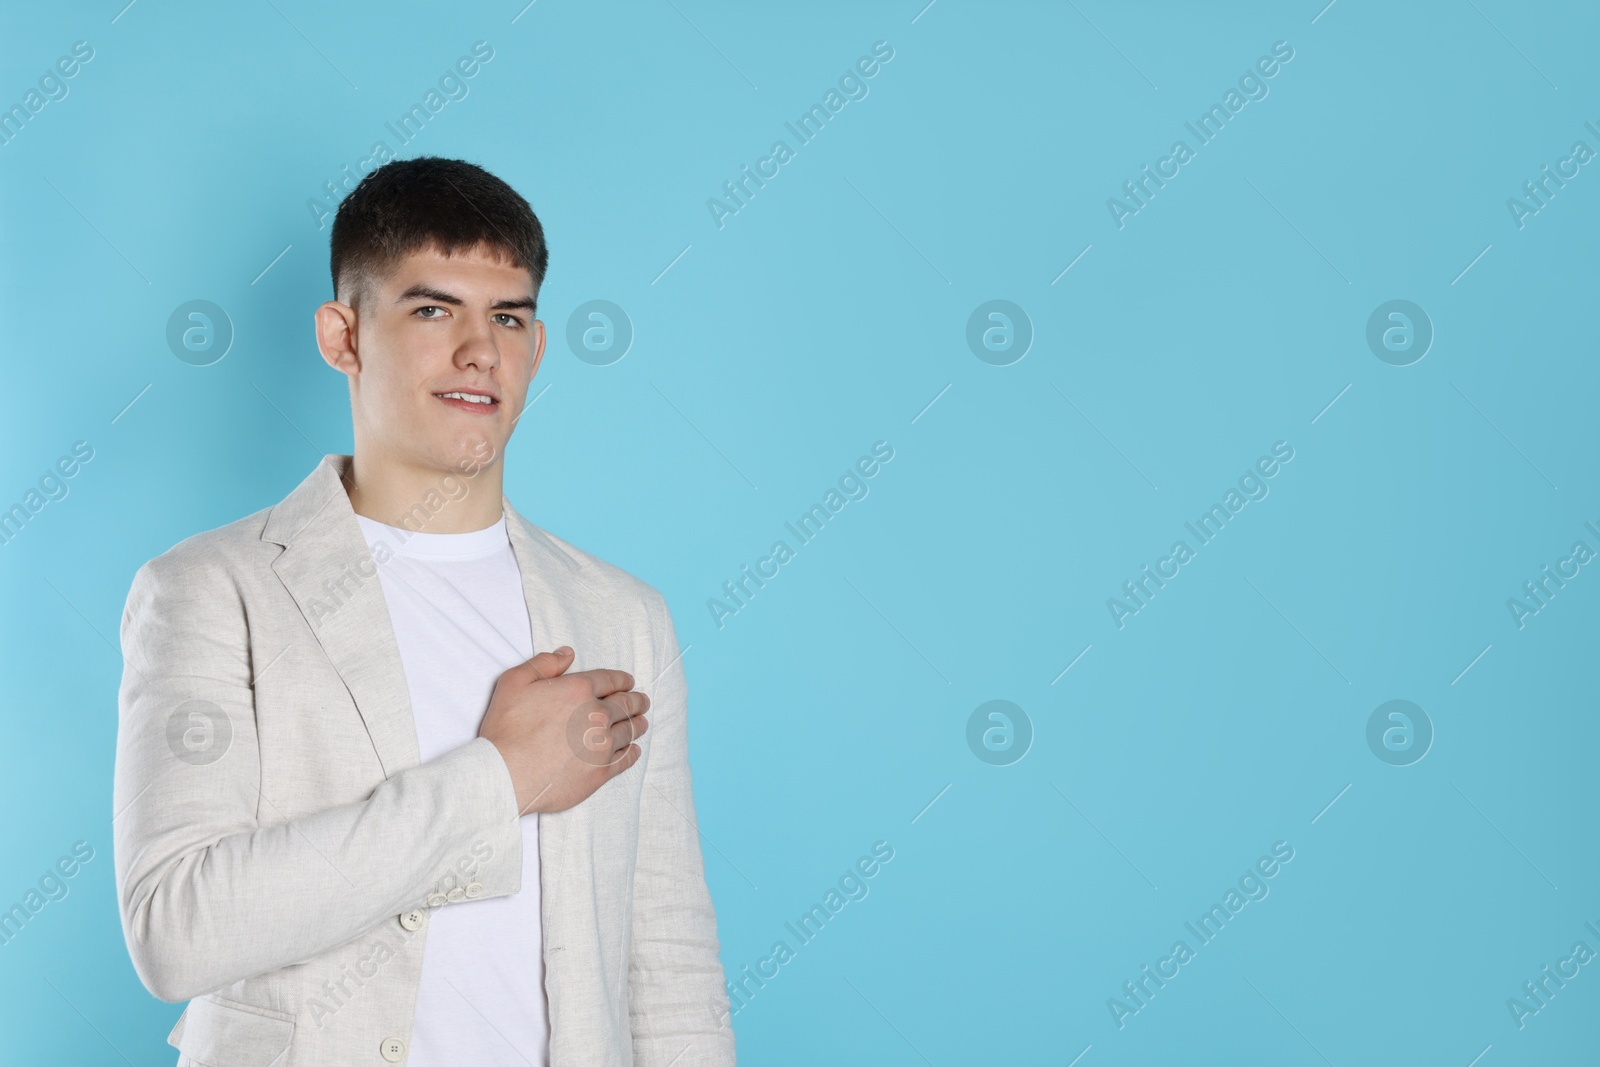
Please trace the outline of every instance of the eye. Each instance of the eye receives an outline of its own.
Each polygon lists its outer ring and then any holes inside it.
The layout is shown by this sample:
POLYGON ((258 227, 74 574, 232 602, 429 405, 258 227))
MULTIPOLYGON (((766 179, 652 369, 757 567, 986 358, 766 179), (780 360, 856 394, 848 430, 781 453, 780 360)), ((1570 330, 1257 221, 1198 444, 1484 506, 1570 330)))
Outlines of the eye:
MULTIPOLYGON (((437 311, 441 312, 445 309, 435 305, 429 305, 417 309, 412 313, 419 316, 422 312, 431 311, 437 311)), ((433 320, 439 316, 427 315, 421 315, 426 320, 433 320)))
POLYGON ((521 319, 516 316, 509 313, 499 313, 494 318, 510 320, 504 325, 520 328, 523 324, 521 319))

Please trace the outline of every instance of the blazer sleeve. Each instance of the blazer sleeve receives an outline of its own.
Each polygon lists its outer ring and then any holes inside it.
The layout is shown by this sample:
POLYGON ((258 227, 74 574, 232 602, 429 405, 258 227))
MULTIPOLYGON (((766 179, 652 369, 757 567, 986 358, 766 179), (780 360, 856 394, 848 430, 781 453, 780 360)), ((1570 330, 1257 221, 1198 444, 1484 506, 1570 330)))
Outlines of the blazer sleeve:
POLYGON ((124 661, 115 764, 113 833, 116 885, 125 940, 140 980, 162 1001, 185 1001, 244 979, 310 960, 400 913, 425 906, 432 890, 479 840, 495 848, 495 860, 482 868, 483 897, 508 895, 521 889, 521 839, 514 785, 497 748, 480 737, 438 759, 394 773, 361 801, 286 820, 262 791, 246 605, 237 577, 219 557, 167 554, 141 566, 132 583, 120 629, 124 661))
POLYGON ((700 1067, 731 1067, 735 1061, 735 1048, 712 902, 704 876, 687 750, 686 683, 678 641, 665 600, 653 589, 647 598, 659 675, 648 690, 651 745, 640 800, 640 824, 634 882, 629 998, 635 1064, 641 1067, 693 1063, 700 1067))

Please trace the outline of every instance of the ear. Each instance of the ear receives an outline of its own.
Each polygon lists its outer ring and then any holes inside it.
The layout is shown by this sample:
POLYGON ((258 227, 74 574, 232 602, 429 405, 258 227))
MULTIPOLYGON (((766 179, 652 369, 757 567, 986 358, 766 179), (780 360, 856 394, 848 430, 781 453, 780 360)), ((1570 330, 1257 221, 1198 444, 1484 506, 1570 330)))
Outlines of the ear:
POLYGON ((530 381, 536 375, 545 350, 546 338, 545 325, 542 320, 535 319, 532 324, 534 336, 534 351, 529 374, 530 381))
POLYGON ((335 300, 325 302, 317 308, 314 314, 314 328, 318 349, 325 361, 336 370, 347 375, 359 374, 361 367, 357 347, 358 314, 353 307, 335 300))

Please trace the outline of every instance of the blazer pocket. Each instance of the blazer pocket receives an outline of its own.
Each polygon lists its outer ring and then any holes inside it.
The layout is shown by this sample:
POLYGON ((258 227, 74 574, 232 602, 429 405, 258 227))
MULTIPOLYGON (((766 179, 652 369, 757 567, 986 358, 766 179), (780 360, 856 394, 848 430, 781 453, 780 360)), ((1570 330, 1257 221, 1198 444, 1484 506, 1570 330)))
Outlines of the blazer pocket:
POLYGON ((195 999, 189 1005, 175 1045, 185 1056, 204 1067, 266 1067, 281 1062, 291 1043, 296 1023, 295 1015, 210 996, 195 999))

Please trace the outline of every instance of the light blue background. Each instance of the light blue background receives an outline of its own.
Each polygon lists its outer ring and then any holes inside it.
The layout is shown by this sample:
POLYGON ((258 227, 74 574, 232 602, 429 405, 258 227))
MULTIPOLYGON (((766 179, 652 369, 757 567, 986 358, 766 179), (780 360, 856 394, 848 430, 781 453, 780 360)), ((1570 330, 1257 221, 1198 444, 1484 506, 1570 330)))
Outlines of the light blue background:
POLYGON ((876 840, 895 858, 734 1017, 743 1063, 995 1063, 1550 1064, 1591 1060, 1600 1030, 1600 965, 1590 964, 1519 1030, 1505 1003, 1600 923, 1595 827, 1597 568, 1588 566, 1519 630, 1505 602, 1597 525, 1594 299, 1600 168, 1591 163, 1519 230, 1505 203, 1600 123, 1596 11, 1577 3, 1262 4, 811 4, 761 11, 711 0, 363 5, 342 10, 298 0, 228 6, 114 2, 16 7, 0 40, 0 105, 10 106, 79 39, 95 56, 0 154, 6 330, 0 507, 10 507, 79 439, 95 456, 0 554, 2 907, 80 839, 95 859, 0 953, 1 1061, 173 1063, 165 1036, 180 1007, 151 999, 132 974, 116 916, 110 831, 120 612, 135 568, 181 539, 277 502, 327 453, 352 450, 345 383, 315 353, 310 312, 329 296, 327 236, 306 203, 374 144, 478 161, 522 191, 546 225, 552 265, 540 299, 551 345, 509 453, 507 491, 531 520, 661 588, 686 646, 697 802, 727 971, 753 966, 876 840), (1279 840, 1296 852, 1255 901, 1120 1030, 1106 1005, 1279 840), (895 457, 740 613, 718 629, 705 605, 880 439, 895 457), (1121 630, 1105 605, 1278 440, 1295 458, 1121 630), (895 58, 721 230, 705 205, 881 39, 895 58), (1105 205, 1281 39, 1295 58, 1121 230, 1105 205), (1366 347, 1367 316, 1391 298, 1419 303, 1437 334, 1420 363, 1391 367, 1366 347), (1017 302, 1037 333, 1025 359, 996 368, 966 347, 967 316, 991 298, 1017 302), (237 333, 225 359, 194 368, 167 349, 167 317, 192 298, 221 305, 237 333), (1397 697, 1422 706, 1437 734, 1420 763, 1388 766, 1366 746, 1367 716, 1397 697), (567 316, 593 298, 624 307, 637 333, 625 359, 594 367, 566 346, 567 316), (991 767, 967 749, 967 716, 998 697, 1023 707, 1036 735, 1020 763, 991 767), (480 39, 495 56, 408 146, 384 129, 480 39))

